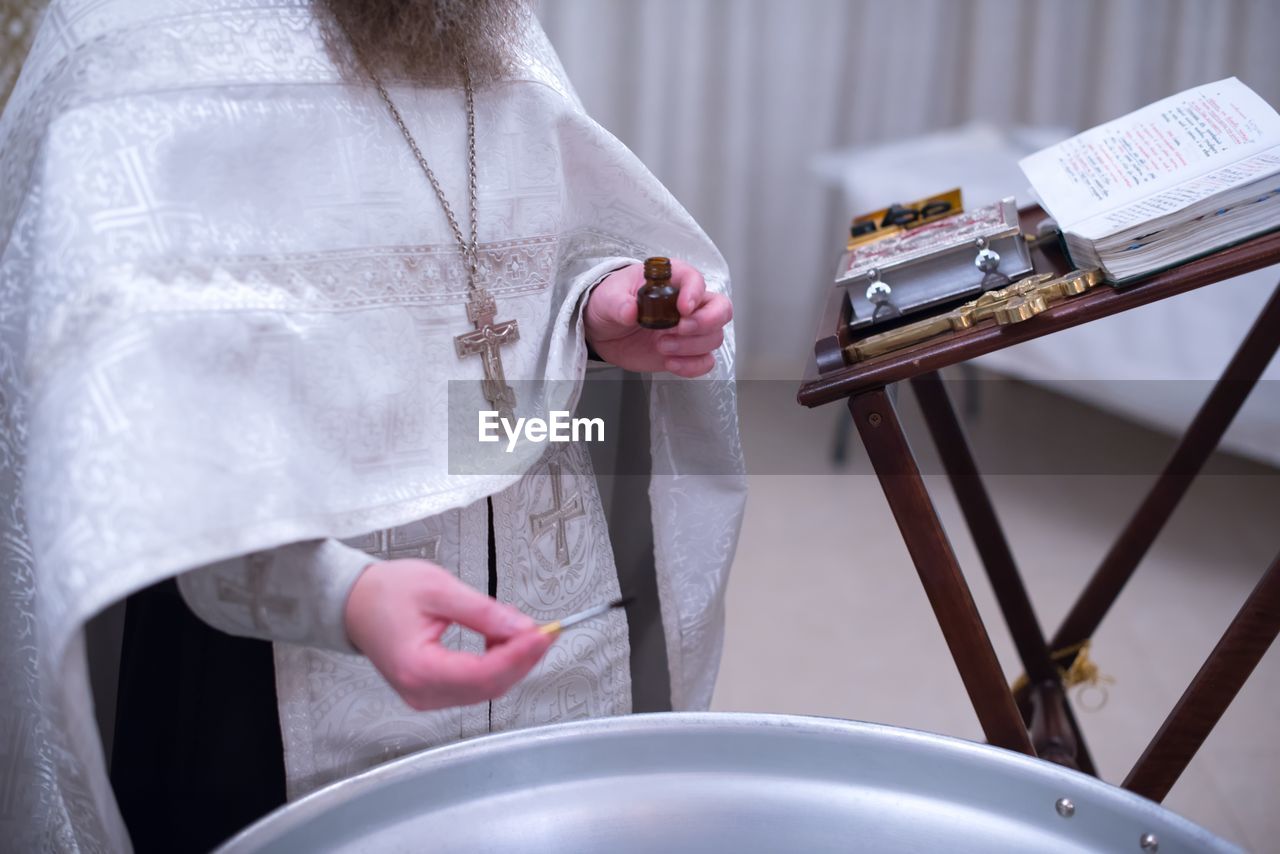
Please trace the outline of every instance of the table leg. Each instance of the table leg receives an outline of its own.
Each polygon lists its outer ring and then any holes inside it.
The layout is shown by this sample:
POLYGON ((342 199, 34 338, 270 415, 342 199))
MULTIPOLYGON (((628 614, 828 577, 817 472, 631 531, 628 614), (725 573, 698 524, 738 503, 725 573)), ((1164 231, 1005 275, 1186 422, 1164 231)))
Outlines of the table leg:
POLYGON ((1277 287, 1186 432, 1177 448, 1149 493, 1101 563, 1053 638, 1051 648, 1061 649, 1080 643, 1092 636, 1100 623, 1211 454, 1280 345, 1280 287, 1277 287))
POLYGON ((1163 800, 1280 632, 1280 557, 1276 557, 1153 739, 1122 784, 1125 788, 1156 801, 1163 800))
POLYGON ((911 381, 927 425, 1002 610, 1028 678, 1034 683, 1055 679, 1057 671, 1052 663, 1045 638, 1011 551, 944 385, 937 373, 928 373, 915 378, 911 381))
MULTIPOLYGON (((1046 640, 1003 530, 943 381, 935 371, 913 378, 911 382, 929 430, 970 531, 1033 690, 1049 693, 1046 684, 1058 685, 1056 696, 1042 696, 1041 701, 1055 707, 1061 706, 1062 714, 1048 717, 1053 723, 1065 719, 1072 729, 1071 738, 1050 728, 1044 735, 1055 742, 1073 744, 1072 766, 1092 774, 1096 773, 1078 724, 1061 688, 1059 670, 1052 662, 1046 640)), ((1025 720, 1030 720, 1032 702, 1022 712, 1025 720)), ((1056 748, 1055 756, 1061 759, 1065 753, 1056 748)), ((1037 753, 1044 747, 1036 742, 1037 753)))
POLYGON ((849 398, 849 408, 885 494, 986 737, 991 744, 1034 755, 1028 733, 1007 686, 997 658, 952 549, 929 496, 891 400, 882 387, 849 398))

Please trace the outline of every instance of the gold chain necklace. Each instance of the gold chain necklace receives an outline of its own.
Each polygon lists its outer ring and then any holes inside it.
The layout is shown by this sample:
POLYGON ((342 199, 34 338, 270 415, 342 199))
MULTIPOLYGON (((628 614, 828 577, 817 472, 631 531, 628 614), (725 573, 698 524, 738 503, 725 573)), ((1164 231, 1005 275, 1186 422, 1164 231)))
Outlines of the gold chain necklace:
POLYGON ((467 267, 468 296, 466 310, 468 319, 474 326, 475 330, 454 337, 455 349, 460 359, 472 355, 480 355, 483 367, 482 393, 486 400, 504 419, 513 420, 516 401, 515 391, 506 382, 499 347, 519 340, 518 322, 514 319, 496 322, 496 303, 491 293, 478 285, 479 269, 477 228, 478 212, 474 91, 468 69, 464 63, 463 76, 467 118, 468 148, 468 189, 470 212, 470 241, 465 240, 456 217, 439 182, 382 81, 365 62, 365 69, 439 200, 467 267))

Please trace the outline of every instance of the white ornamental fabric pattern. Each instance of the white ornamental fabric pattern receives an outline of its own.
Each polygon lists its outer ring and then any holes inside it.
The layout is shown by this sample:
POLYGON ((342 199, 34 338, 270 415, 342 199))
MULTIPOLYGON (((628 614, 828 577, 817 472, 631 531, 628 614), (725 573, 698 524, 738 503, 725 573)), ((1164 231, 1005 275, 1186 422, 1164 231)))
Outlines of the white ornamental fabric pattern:
MULTIPOLYGON (((451 339, 467 329, 463 267, 442 214, 373 89, 343 80, 329 61, 306 0, 53 0, 0 122, 0 391, 4 421, 0 444, 0 521, 5 563, 0 589, 0 838, 20 850, 121 851, 129 847, 106 777, 86 679, 82 629, 87 618, 137 589, 195 567, 307 540, 353 537, 472 507, 543 462, 537 445, 510 455, 506 468, 487 475, 453 475, 446 455, 448 381, 479 388, 479 359, 458 360, 451 339)), ((510 380, 557 379, 532 409, 572 409, 585 362, 579 300, 604 273, 652 253, 682 257, 703 270, 712 289, 729 288, 723 260, 688 215, 630 153, 582 112, 541 32, 531 23, 516 46, 524 59, 515 78, 477 92, 481 260, 503 319, 518 318, 522 339, 502 355, 510 380)), ((676 708, 696 708, 708 702, 718 660, 723 587, 741 516, 743 486, 732 386, 733 344, 731 330, 709 381, 655 383, 651 409, 655 477, 651 489, 659 590, 676 708)), ((389 81, 392 93, 452 199, 463 197, 465 120, 461 93, 389 81)), ((346 747, 335 741, 333 752, 362 767, 397 744, 346 747)), ((322 660, 306 673, 343 691, 350 675, 322 660)), ((346 695, 335 689, 322 696, 337 709, 346 695)), ((545 557, 554 546, 545 533, 534 545, 545 557)), ((462 709, 456 731, 474 734, 462 709)), ((602 639, 599 656, 619 654, 602 639)))
POLYGON ((273 550, 248 554, 182 574, 177 580, 182 596, 193 611, 207 623, 230 634, 311 645, 351 653, 356 651, 347 636, 344 618, 345 605, 352 586, 370 560, 368 554, 331 539, 290 544, 273 550))
MULTIPOLYGON (((401 755, 480 734, 597 716, 624 714, 631 710, 628 628, 622 611, 568 631, 524 681, 495 703, 420 713, 407 707, 363 657, 317 647, 276 644, 276 665, 289 794, 291 799, 401 755)), ((496 537, 497 598, 545 622, 621 595, 602 505, 586 451, 576 444, 551 453, 513 485, 492 496, 496 537), (563 561, 556 556, 556 532, 563 533, 563 561)), ((378 557, 420 557, 429 549, 435 561, 475 588, 484 589, 488 582, 488 509, 484 499, 462 509, 345 541, 378 557)), ((449 648, 477 653, 483 650, 483 637, 455 626, 442 639, 449 648)))
MULTIPOLYGON (((579 444, 571 444, 552 452, 515 484, 493 497, 496 546, 499 563, 497 598, 544 622, 619 598, 620 588, 601 500, 587 451, 579 444)), ((519 685, 492 704, 492 732, 631 712, 631 703, 628 629, 623 610, 619 609, 569 630, 519 685)))
MULTIPOLYGON (((346 777, 387 760, 431 746, 481 734, 488 730, 488 704, 416 713, 405 704, 364 657, 310 646, 275 644, 275 659, 289 799, 299 797, 329 782, 346 777)), ((477 589, 486 589, 488 578, 488 514, 485 499, 472 504, 405 525, 346 540, 347 544, 366 550, 374 557, 385 559, 430 549, 434 561, 477 589)), ((448 630, 441 641, 451 649, 476 653, 483 651, 483 637, 455 626, 448 630)))

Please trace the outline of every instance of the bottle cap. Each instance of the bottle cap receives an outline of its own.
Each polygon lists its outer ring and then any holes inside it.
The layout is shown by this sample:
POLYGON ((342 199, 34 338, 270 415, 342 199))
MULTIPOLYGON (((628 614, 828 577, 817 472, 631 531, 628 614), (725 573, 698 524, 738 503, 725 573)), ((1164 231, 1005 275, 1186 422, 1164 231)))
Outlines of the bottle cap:
POLYGON ((670 279, 672 274, 670 258, 657 256, 648 258, 644 262, 644 275, 647 280, 663 280, 670 279))

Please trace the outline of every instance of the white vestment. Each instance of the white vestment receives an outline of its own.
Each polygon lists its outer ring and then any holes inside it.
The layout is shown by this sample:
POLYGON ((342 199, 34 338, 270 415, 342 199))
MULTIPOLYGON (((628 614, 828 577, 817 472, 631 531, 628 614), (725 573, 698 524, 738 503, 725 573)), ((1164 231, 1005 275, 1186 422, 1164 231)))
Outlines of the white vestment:
MULTIPOLYGON (((0 578, 0 839, 17 850, 120 851, 129 847, 104 770, 86 675, 83 624, 113 602, 166 577, 299 543, 369 536, 422 523, 463 575, 476 565, 477 510, 493 495, 501 560, 549 560, 555 548, 523 515, 548 509, 555 462, 563 493, 578 493, 586 515, 573 521, 570 549, 594 549, 596 569, 609 547, 587 511, 600 506, 579 449, 526 447, 482 474, 455 473, 447 454, 450 391, 479 388, 480 359, 456 357, 452 339, 467 330, 465 268, 441 210, 373 89, 341 78, 326 54, 307 0, 53 0, 0 122, 0 391, 4 568, 0 578)), ((524 406, 572 410, 586 363, 580 309, 586 291, 610 271, 654 253, 684 258, 702 271, 711 290, 728 291, 725 263, 689 216, 627 150, 583 113, 542 33, 532 24, 516 46, 522 58, 515 78, 476 93, 482 279, 498 301, 498 320, 518 319, 521 339, 501 353, 511 380, 557 380, 524 406)), ((654 382, 650 405, 655 560, 674 708, 705 708, 709 701, 720 649, 723 590, 740 523, 744 491, 732 385, 732 332, 706 380, 654 382)), ((337 708, 368 686, 321 655, 281 673, 286 734, 295 733, 290 771, 303 789, 412 746, 375 706, 337 708), (361 715, 369 724, 358 741, 348 737, 361 715)), ((461 93, 391 82, 391 91, 452 200, 465 200, 465 116, 461 93)), ((549 720, 590 694, 606 713, 626 708, 625 688, 574 692, 578 651, 568 635, 537 677, 494 709, 510 726, 549 720)), ((422 743, 478 732, 460 710, 434 720, 422 743)), ((594 572, 599 589, 559 590, 545 614, 606 591, 608 572, 594 572)), ((509 601, 533 603, 537 589, 499 591, 509 601)), ((595 630, 606 645, 619 635, 607 622, 595 630)))
MULTIPOLYGON (((434 561, 476 589, 485 590, 489 580, 489 503, 484 498, 463 508, 348 540, 301 543, 235 558, 186 573, 178 579, 185 599, 204 620, 230 633, 276 640, 275 662, 288 795, 291 799, 397 756, 476 735, 591 717, 625 714, 631 711, 628 627, 620 609, 566 633, 520 684, 493 702, 426 712, 412 711, 347 639, 342 614, 351 584, 372 559, 418 558, 434 561)), ((492 496, 496 597, 544 623, 621 595, 602 504, 586 450, 577 443, 555 448, 512 485, 492 496)), ((484 638, 454 626, 441 639, 448 648, 483 653, 484 638)))

